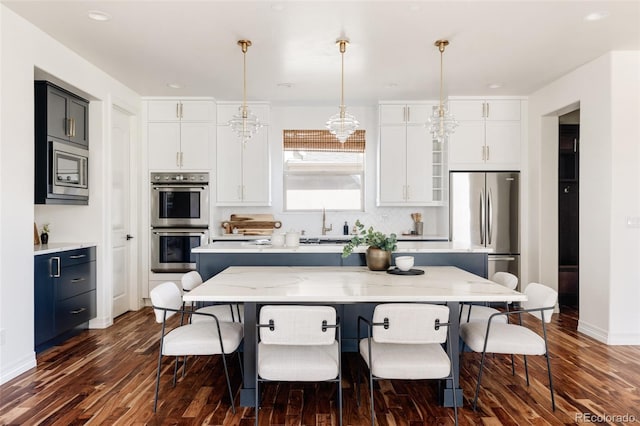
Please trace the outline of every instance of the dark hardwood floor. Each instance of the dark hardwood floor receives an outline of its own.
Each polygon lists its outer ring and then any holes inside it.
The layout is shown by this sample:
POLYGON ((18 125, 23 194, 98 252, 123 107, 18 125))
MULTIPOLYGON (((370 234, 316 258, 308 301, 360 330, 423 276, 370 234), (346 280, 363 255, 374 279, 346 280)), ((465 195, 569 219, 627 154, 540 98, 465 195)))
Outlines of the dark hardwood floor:
MULTIPOLYGON (((0 425, 74 425, 87 424, 158 425, 171 424, 252 425, 255 419, 254 408, 239 407, 235 415, 231 412, 220 357, 204 357, 190 358, 185 376, 172 388, 172 364, 167 357, 163 365, 159 404, 156 415, 152 410, 160 326, 153 321, 151 308, 117 317, 114 326, 104 330, 90 330, 38 355, 38 366, 0 387, 0 425)), ((471 407, 480 358, 478 354, 464 353, 461 362, 461 381, 465 397, 465 406, 459 412, 461 425, 560 425, 585 423, 622 424, 640 421, 640 346, 606 346, 576 332, 577 317, 574 310, 554 316, 549 333, 557 408, 551 408, 544 357, 530 357, 531 385, 525 386, 522 358, 516 358, 516 377, 511 376, 509 358, 504 356, 488 357, 478 409, 475 413, 471 407)), ((260 419, 262 425, 336 425, 335 384, 280 383, 266 385, 260 419)), ((374 396, 379 425, 420 425, 453 424, 453 410, 437 405, 437 386, 436 382, 382 381, 374 396)), ((353 383, 360 358, 355 354, 345 354, 343 363, 344 425, 365 425, 370 423, 367 392, 363 392, 361 409, 357 407, 353 383)), ((241 379, 237 361, 233 357, 230 361, 234 389, 239 390, 241 379)))

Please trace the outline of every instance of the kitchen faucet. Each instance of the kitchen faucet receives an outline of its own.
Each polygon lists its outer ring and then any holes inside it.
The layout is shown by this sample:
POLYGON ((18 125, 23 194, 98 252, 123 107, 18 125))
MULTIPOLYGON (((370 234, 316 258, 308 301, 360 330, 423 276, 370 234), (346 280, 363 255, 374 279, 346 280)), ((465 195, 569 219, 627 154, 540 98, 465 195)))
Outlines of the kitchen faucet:
POLYGON ((322 235, 326 235, 327 231, 332 231, 332 224, 329 225, 329 227, 326 227, 326 211, 324 207, 323 206, 322 213, 322 235))

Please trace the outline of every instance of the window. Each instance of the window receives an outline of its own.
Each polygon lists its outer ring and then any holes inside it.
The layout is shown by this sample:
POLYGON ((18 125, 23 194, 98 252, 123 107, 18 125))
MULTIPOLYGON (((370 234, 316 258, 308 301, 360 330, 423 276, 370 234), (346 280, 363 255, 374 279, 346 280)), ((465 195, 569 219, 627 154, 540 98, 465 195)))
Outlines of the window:
POLYGON ((284 159, 284 211, 294 211, 317 210, 324 208, 332 210, 355 210, 362 211, 364 206, 364 186, 365 130, 357 130, 343 145, 327 130, 283 130, 284 159))

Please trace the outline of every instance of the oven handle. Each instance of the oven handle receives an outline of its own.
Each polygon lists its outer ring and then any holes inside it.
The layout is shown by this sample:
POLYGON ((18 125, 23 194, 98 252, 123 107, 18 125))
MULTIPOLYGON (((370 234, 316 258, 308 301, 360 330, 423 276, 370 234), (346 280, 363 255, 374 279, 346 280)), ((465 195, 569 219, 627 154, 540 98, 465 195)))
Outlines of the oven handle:
POLYGON ((204 191, 208 189, 206 186, 191 186, 185 185, 181 186, 171 185, 165 185, 153 184, 153 189, 156 190, 161 190, 172 189, 182 191, 190 191, 197 190, 204 191))
POLYGON ((164 229, 152 230, 152 233, 157 235, 164 236, 170 235, 181 234, 189 236, 201 236, 199 235, 205 236, 209 233, 207 229, 199 230, 195 230, 192 228, 179 229, 173 228, 171 229, 164 229))

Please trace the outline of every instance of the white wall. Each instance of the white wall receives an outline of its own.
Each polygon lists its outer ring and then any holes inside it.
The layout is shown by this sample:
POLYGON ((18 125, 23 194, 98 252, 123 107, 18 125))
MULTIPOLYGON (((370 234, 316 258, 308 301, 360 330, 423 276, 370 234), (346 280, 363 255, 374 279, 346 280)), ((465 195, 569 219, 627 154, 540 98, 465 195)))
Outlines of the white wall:
MULTIPOLYGON (((327 235, 342 235, 343 225, 346 220, 352 228, 357 218, 368 226, 373 226, 385 233, 408 231, 414 228, 410 213, 422 211, 425 236, 439 236, 448 239, 448 211, 446 207, 376 207, 376 186, 378 143, 378 106, 355 106, 349 105, 347 110, 360 121, 360 129, 366 130, 365 212, 327 212, 327 227, 330 223, 334 229, 327 235)), ((231 213, 273 213, 276 220, 281 220, 283 230, 304 230, 307 236, 317 236, 321 234, 322 218, 321 213, 297 213, 283 212, 283 164, 282 135, 283 129, 323 129, 327 119, 337 113, 338 107, 328 106, 274 106, 270 109, 270 121, 268 129, 269 135, 271 158, 272 206, 265 208, 215 208, 213 232, 221 234, 220 222, 228 220, 231 213)))
POLYGON ((639 165, 640 134, 638 120, 640 113, 638 98, 640 87, 640 52, 612 52, 585 65, 529 96, 529 194, 530 280, 542 282, 557 289, 557 159, 557 116, 569 106, 579 104, 581 117, 579 248, 580 280, 580 310, 579 331, 610 344, 640 344, 640 319, 637 309, 640 295, 640 229, 626 226, 626 218, 640 216, 639 165))
POLYGON ((0 328, 4 337, 0 342, 0 384, 34 366, 33 333, 33 261, 32 231, 34 220, 52 223, 51 241, 90 241, 98 244, 98 317, 92 324, 102 327, 110 323, 111 302, 109 285, 103 277, 109 268, 107 255, 109 242, 103 229, 109 229, 109 217, 103 195, 108 192, 110 179, 109 165, 109 112, 113 103, 133 112, 139 110, 140 101, 139 96, 5 7, 0 4, 0 124, 0 309, 0 328), (34 210, 33 197, 33 137, 33 90, 34 68, 38 68, 92 97, 90 129, 91 169, 90 206, 40 206, 34 210))

